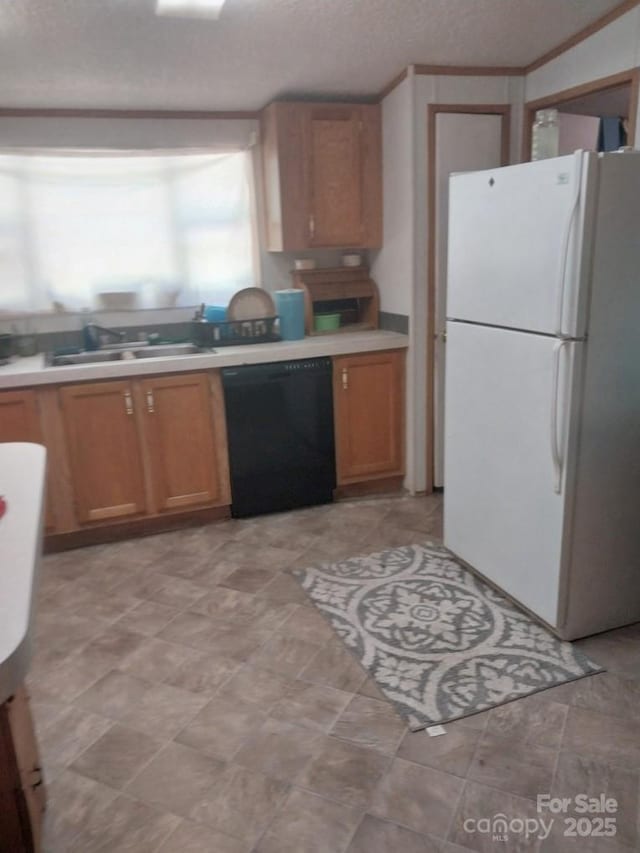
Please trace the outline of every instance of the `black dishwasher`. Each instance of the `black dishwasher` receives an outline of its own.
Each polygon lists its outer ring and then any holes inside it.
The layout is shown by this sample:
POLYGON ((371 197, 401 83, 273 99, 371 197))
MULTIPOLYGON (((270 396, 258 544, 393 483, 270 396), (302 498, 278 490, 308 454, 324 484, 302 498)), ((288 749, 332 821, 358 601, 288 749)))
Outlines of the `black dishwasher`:
POLYGON ((331 358, 315 358, 294 361, 228 368, 221 370, 225 399, 232 493, 232 515, 238 518, 330 502, 335 488, 335 460, 331 358))

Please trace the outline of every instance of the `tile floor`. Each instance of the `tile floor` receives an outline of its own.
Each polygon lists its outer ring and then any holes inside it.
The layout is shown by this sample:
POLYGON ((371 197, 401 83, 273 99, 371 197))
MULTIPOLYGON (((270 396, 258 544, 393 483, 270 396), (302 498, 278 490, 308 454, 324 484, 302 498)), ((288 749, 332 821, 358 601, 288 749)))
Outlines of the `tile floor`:
POLYGON ((400 498, 357 501, 253 520, 235 521, 47 557, 42 568, 34 665, 29 680, 49 792, 45 845, 47 853, 410 853, 532 850, 619 853, 638 849, 638 776, 640 769, 640 625, 627 628, 580 643, 608 672, 451 724, 442 738, 409 732, 284 570, 294 566, 438 538, 442 522, 439 498, 400 498), (506 842, 463 829, 466 818, 486 818, 500 812, 512 818, 536 817, 535 795, 550 791, 557 796, 604 793, 619 800, 616 838, 563 838, 559 822, 544 843, 512 834, 506 842))

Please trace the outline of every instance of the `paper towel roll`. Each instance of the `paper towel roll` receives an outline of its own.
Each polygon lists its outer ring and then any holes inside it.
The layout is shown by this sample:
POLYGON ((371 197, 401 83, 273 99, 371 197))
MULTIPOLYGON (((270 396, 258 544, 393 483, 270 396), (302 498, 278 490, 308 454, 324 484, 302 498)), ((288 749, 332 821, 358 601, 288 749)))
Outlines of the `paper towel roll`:
POLYGON ((302 290, 296 289, 284 289, 275 292, 275 300, 276 310, 280 318, 280 333, 283 340, 299 340, 305 337, 304 325, 304 295, 302 290))

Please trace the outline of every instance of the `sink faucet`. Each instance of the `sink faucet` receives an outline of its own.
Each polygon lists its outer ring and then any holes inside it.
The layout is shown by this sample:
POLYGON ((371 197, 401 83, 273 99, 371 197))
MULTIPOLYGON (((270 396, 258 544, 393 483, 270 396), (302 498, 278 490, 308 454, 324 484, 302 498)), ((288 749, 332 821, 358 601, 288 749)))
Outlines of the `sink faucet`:
POLYGON ((100 335, 108 336, 116 341, 124 341, 126 337, 126 333, 118 330, 103 327, 94 323, 86 323, 83 327, 83 340, 85 350, 90 351, 100 350, 101 344, 100 335))

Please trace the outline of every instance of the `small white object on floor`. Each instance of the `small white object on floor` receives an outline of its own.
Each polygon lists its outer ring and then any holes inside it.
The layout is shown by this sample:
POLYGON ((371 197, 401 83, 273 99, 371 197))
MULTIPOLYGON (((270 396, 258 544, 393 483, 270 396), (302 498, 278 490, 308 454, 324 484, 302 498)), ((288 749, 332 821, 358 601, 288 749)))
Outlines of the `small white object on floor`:
POLYGON ((426 731, 430 737, 434 737, 446 734, 446 731, 443 725, 435 725, 427 728, 426 727, 426 731))

